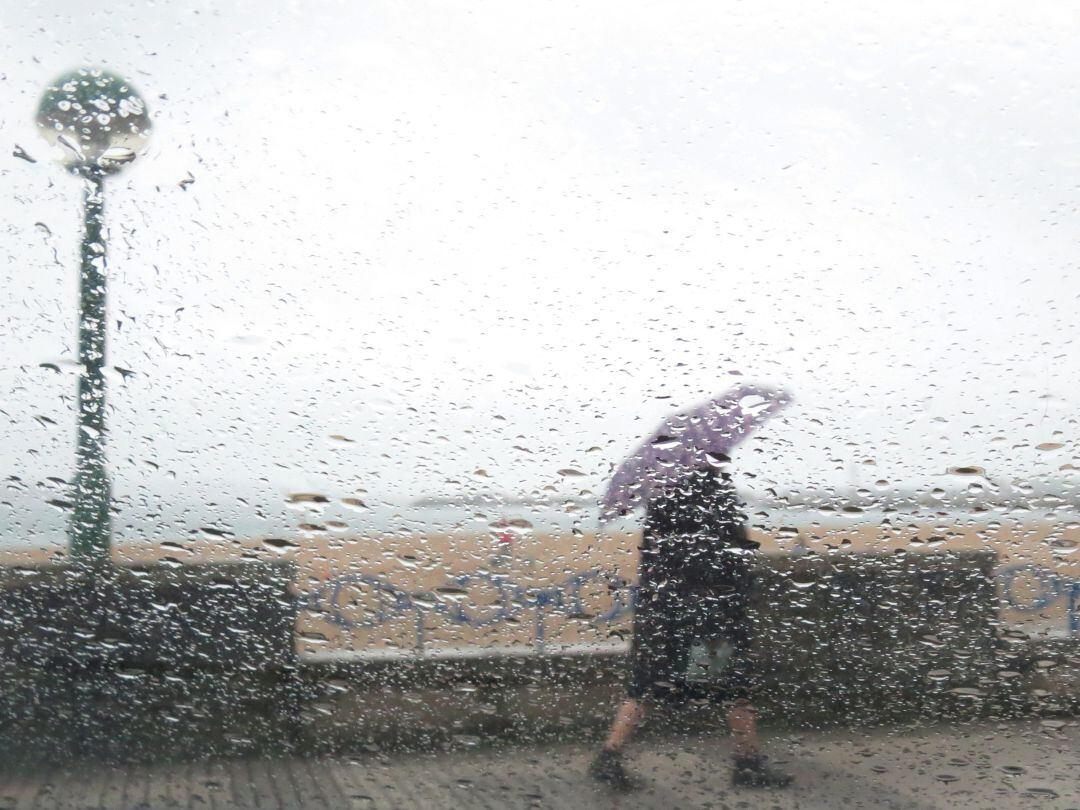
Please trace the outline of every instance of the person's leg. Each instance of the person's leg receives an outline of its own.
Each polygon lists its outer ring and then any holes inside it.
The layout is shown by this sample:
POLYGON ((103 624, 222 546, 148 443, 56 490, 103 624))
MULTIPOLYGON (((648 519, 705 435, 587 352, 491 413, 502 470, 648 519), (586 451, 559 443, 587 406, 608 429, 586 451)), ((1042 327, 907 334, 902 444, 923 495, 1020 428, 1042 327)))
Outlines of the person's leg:
POLYGON ((622 759, 623 750, 644 714, 644 709, 638 700, 630 696, 619 707, 608 736, 602 748, 590 765, 588 770, 591 777, 617 790, 624 791, 632 790, 635 786, 635 782, 626 771, 622 759))
POLYGON ((733 736, 735 757, 746 757, 760 755, 760 742, 757 731, 757 723, 756 714, 748 699, 740 698, 734 702, 727 715, 728 724, 733 736))
POLYGON ((589 767, 589 773, 593 778, 619 790, 630 790, 636 785, 623 766, 622 753, 644 715, 642 700, 653 693, 655 683, 662 678, 660 668, 663 661, 663 613, 654 609, 654 599, 640 601, 634 619, 634 633, 630 657, 631 668, 628 686, 628 696, 619 707, 607 738, 602 748, 589 767))
POLYGON ((733 753, 734 765, 732 780, 735 785, 751 787, 785 787, 793 781, 790 775, 770 764, 764 755, 758 733, 756 712, 751 702, 755 681, 754 663, 749 641, 749 623, 742 605, 735 601, 734 609, 730 612, 725 630, 734 648, 729 673, 730 693, 734 700, 728 712, 727 721, 733 736, 733 753))
POLYGON ((735 700, 728 713, 727 719, 734 739, 733 752, 734 768, 732 778, 733 783, 738 786, 757 787, 785 787, 791 783, 793 777, 769 763, 767 758, 762 754, 761 745, 758 735, 756 713, 748 698, 742 697, 735 700))
POLYGON ((644 716, 644 708, 635 698, 628 698, 622 703, 617 711, 616 716, 604 745, 604 750, 621 751, 629 740, 638 724, 644 716))

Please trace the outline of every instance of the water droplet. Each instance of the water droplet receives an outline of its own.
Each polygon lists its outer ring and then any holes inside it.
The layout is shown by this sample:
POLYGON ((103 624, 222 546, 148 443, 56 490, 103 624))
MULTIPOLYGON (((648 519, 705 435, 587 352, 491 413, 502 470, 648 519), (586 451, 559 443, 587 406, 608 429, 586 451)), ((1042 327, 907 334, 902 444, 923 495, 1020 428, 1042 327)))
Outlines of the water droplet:
POLYGON ((129 163, 137 157, 135 151, 127 147, 119 146, 112 146, 104 150, 98 161, 109 163, 120 164, 129 163))
POLYGON ((1058 793, 1052 789, 1038 786, 1033 786, 1025 789, 1024 793, 1035 798, 1055 799, 1059 797, 1058 793))
POLYGON ((62 133, 58 136, 57 140, 60 145, 72 152, 76 159, 81 163, 84 159, 84 155, 82 147, 75 141, 71 139, 68 135, 62 133))
POLYGON ((953 694, 963 697, 976 698, 982 698, 985 694, 982 690, 972 687, 958 687, 947 691, 953 694))
POLYGON ((298 544, 295 541, 283 538, 268 538, 263 541, 263 545, 275 553, 280 554, 284 554, 299 548, 298 544))
POLYGON ((710 466, 718 468, 730 463, 730 458, 724 455, 711 453, 706 453, 705 458, 706 461, 710 466))
POLYGON ((288 507, 293 510, 303 512, 311 511, 317 513, 321 512, 325 504, 329 503, 329 498, 323 495, 315 493, 294 493, 286 496, 285 501, 288 507))
POLYGON ((983 467, 971 465, 972 466, 961 466, 951 467, 947 469, 948 474, 964 476, 985 476, 986 472, 983 467))

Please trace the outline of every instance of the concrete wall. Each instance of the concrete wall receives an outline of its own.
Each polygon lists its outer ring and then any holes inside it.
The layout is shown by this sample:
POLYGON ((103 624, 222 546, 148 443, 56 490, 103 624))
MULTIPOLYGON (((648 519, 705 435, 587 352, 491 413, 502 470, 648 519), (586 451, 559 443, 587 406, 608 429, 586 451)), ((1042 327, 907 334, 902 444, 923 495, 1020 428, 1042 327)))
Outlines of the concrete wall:
MULTIPOLYGON (((510 512, 505 527, 476 532, 432 533, 420 528, 359 536, 308 532, 286 542, 200 540, 166 548, 150 544, 117 549, 116 559, 126 563, 166 558, 186 565, 203 560, 289 560, 297 565, 296 593, 301 607, 297 629, 297 652, 315 662, 353 657, 368 660, 416 655, 519 654, 564 648, 580 652, 617 649, 628 633, 636 574, 638 535, 631 531, 547 534, 536 528, 518 528, 510 512)), ((753 531, 766 556, 819 555, 830 558, 851 553, 931 553, 984 550, 997 554, 995 581, 1001 601, 1001 617, 1009 629, 1043 639, 1068 639, 1080 633, 1080 556, 1071 553, 1080 543, 1080 522, 1063 517, 1051 521, 1030 513, 931 514, 904 519, 894 515, 822 515, 771 513, 776 529, 753 531)), ((19 564, 45 557, 43 551, 0 552, 0 564, 19 564)))

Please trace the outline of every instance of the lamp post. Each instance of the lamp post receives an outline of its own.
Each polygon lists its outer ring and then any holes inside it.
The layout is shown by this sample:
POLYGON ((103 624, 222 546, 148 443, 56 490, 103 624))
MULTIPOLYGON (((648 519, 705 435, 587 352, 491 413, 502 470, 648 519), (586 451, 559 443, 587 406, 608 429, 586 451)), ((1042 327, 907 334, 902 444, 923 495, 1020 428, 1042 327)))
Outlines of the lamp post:
POLYGON ((46 565, 34 571, 0 569, 0 732, 10 729, 48 750, 117 752, 125 758, 158 749, 205 752, 209 734, 224 740, 250 740, 251 713, 237 707, 265 705, 260 700, 274 700, 272 715, 282 721, 267 725, 266 745, 280 745, 299 713, 300 691, 294 637, 300 603, 291 595, 296 563, 289 561, 220 561, 173 565, 111 565, 111 498, 106 462, 106 249, 103 222, 103 195, 107 177, 133 160, 147 140, 151 124, 144 104, 128 82, 104 71, 83 68, 58 78, 43 94, 36 121, 69 170, 83 182, 84 220, 79 279, 78 380, 78 422, 73 507, 69 532, 70 565, 46 565), (169 681, 188 684, 175 692, 181 702, 165 711, 183 722, 160 724, 162 672, 169 681))
POLYGON ((106 464, 106 385, 105 372, 107 321, 106 294, 106 247, 103 232, 104 179, 133 161, 149 135, 150 123, 145 104, 131 85, 116 75, 97 69, 83 68, 61 76, 48 86, 40 102, 36 121, 44 136, 60 153, 61 163, 84 182, 84 231, 82 240, 79 285, 78 361, 82 369, 78 381, 78 406, 74 505, 69 528, 69 556, 73 561, 97 567, 111 563, 111 490, 106 464))

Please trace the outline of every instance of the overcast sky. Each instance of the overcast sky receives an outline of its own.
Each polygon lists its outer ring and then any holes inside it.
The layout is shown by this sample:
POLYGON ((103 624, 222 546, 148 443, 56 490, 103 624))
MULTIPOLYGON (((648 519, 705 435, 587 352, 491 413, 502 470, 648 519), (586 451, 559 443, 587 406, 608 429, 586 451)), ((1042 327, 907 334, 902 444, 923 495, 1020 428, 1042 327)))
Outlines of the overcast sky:
MULTIPOLYGON (((156 127, 148 152, 109 185, 111 363, 136 373, 112 382, 110 454, 125 537, 175 537, 209 524, 246 534, 285 530, 306 518, 285 508, 286 495, 302 491, 402 505, 423 497, 599 493, 611 466, 666 413, 724 389, 741 376, 789 386, 799 402, 740 452, 739 466, 780 490, 939 481, 949 466, 982 465, 993 480, 1072 479, 1077 464, 1080 138, 1080 19, 1061 2, 993 3, 732 2, 672 3, 218 3, 98 4, 4 0, 0 21, 0 175, 5 203, 0 235, 3 281, 0 447, 9 488, 2 509, 9 538, 59 542, 67 516, 45 505, 73 470, 75 274, 79 184, 53 164, 31 121, 41 88, 63 69, 97 63, 131 78, 147 100, 156 127), (39 162, 12 157, 16 143, 39 162)), ((365 522, 333 507, 322 517, 365 522)))

